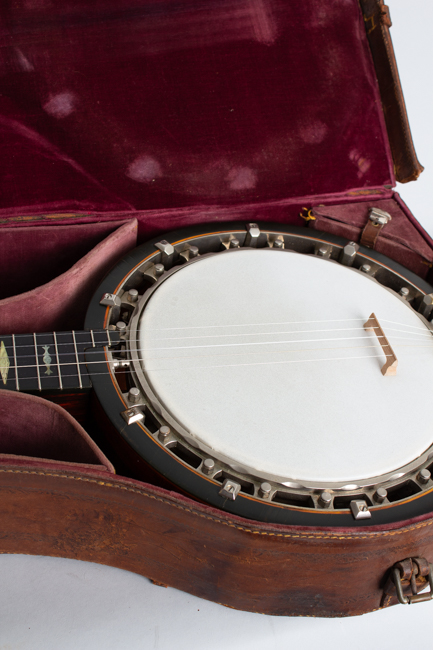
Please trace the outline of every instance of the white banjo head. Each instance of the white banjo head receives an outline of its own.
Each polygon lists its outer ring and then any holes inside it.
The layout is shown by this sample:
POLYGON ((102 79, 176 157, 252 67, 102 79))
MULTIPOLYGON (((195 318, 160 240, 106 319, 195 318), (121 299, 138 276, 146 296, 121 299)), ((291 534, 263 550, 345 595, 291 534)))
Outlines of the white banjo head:
POLYGON ((433 384, 433 341, 430 330, 402 298, 362 272, 319 257, 283 250, 246 248, 205 256, 180 268, 155 288, 142 311, 137 329, 143 373, 154 395, 173 422, 177 423, 191 445, 224 462, 235 471, 290 485, 312 486, 329 483, 354 483, 394 472, 416 459, 433 444, 433 429, 425 415, 424 405, 430 404, 433 384), (396 376, 382 376, 381 369, 386 359, 376 334, 362 327, 373 311, 399 361, 396 376))

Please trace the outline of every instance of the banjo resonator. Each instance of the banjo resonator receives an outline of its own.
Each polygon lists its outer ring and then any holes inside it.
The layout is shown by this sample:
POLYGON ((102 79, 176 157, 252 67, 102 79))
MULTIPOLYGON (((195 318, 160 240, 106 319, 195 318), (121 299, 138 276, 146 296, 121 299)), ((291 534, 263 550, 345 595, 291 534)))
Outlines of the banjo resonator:
POLYGON ((264 521, 308 525, 368 525, 394 521, 422 509, 426 512, 432 507, 433 435, 421 404, 429 403, 433 383, 432 288, 426 282, 383 255, 337 237, 278 225, 230 224, 218 229, 194 227, 148 243, 131 252, 105 279, 88 310, 85 328, 115 331, 119 345, 100 351, 88 351, 88 362, 98 356, 109 372, 100 372, 101 364, 88 363, 90 377, 98 398, 118 433, 140 458, 184 492, 238 515, 264 521))

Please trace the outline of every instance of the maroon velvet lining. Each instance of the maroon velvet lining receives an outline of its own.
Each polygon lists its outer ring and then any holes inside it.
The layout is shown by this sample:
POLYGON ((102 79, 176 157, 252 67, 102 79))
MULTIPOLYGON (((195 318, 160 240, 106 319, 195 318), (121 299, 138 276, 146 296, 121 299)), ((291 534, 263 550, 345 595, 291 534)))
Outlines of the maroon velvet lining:
POLYGON ((42 218, 38 227, 22 227, 22 222, 17 222, 17 228, 0 228, 0 244, 5 253, 4 268, 0 267, 4 277, 11 277, 11 286, 15 282, 28 290, 46 273, 56 274, 81 250, 120 223, 124 224, 68 270, 45 284, 19 295, 0 300, 0 333, 12 333, 57 329, 80 328, 91 296, 101 278, 120 257, 135 246, 137 221, 141 240, 175 229, 197 224, 213 222, 216 230, 224 227, 225 222, 234 220, 284 223, 305 226, 305 222, 299 215, 303 207, 314 207, 317 220, 309 223, 317 229, 351 239, 357 240, 368 217, 368 209, 373 206, 380 207, 391 213, 393 219, 382 231, 376 247, 378 251, 393 258, 422 277, 426 277, 433 261, 433 253, 428 237, 410 214, 403 202, 391 192, 378 191, 376 199, 348 202, 348 196, 308 197, 265 204, 252 204, 240 206, 207 206, 161 211, 136 212, 137 218, 125 222, 113 221, 111 215, 74 215, 74 224, 70 224, 71 217, 56 215, 57 226, 42 227, 49 217, 42 218), (330 205, 320 205, 325 199, 334 202, 330 205), (95 223, 94 219, 102 219, 105 223, 95 223), (39 254, 39 246, 46 249, 39 254), (16 272, 17 280, 12 279, 16 272))
MULTIPOLYGON (((56 219, 52 217, 44 227, 31 226, 26 228, 4 228, 0 230, 0 277, 8 280, 0 282, 0 300, 31 290, 56 278, 67 271, 107 237, 125 223, 117 220, 113 222, 99 223, 90 223, 83 225, 62 221, 61 227, 55 225, 56 219)), ((118 241, 115 246, 120 246, 118 241)), ((131 246, 135 245, 132 240, 131 246)))
POLYGON ((2 171, 0 175, 0 206, 17 206, 24 215, 32 212, 35 205, 40 209, 55 211, 86 210, 123 210, 132 208, 127 202, 117 197, 58 147, 32 127, 26 116, 10 101, 4 95, 0 97, 0 167, 2 171))
POLYGON ((430 249, 433 249, 433 239, 424 229, 414 216, 408 207, 397 192, 394 193, 394 198, 400 207, 402 211, 405 215, 408 221, 413 225, 414 229, 420 233, 421 237, 426 241, 430 249))
MULTIPOLYGON (((0 333, 18 333, 73 329, 79 329, 82 325, 89 301, 99 283, 114 263, 136 245, 137 222, 131 218, 64 273, 47 283, 20 295, 0 300, 0 333)), ((15 258, 14 262, 24 264, 30 274, 32 265, 27 266, 24 250, 20 259, 15 258)), ((46 229, 40 228, 39 233, 42 238, 46 229)), ((62 242, 63 246, 67 246, 67 239, 62 242)), ((93 233, 91 227, 88 232, 93 233)), ((54 274, 56 268, 53 263, 54 274)))
POLYGON ((306 0, 302 3, 277 0, 157 0, 127 0, 66 0, 49 4, 34 0, 7 0, 2 4, 4 23, 2 41, 3 143, 0 152, 0 167, 8 169, 1 207, 27 206, 27 212, 38 212, 48 202, 62 210, 77 209, 107 210, 165 208, 220 202, 232 204, 393 185, 394 177, 375 73, 367 42, 363 18, 357 0, 306 0))
POLYGON ((77 463, 113 473, 114 469, 112 465, 84 430, 69 413, 59 406, 53 403, 32 395, 2 390, 0 394, 0 462, 20 464, 27 462, 25 458, 17 459, 16 456, 43 459, 65 463, 69 466, 73 463, 77 463))
POLYGON ((52 213, 41 210, 37 210, 25 216, 20 208, 0 209, 0 231, 9 227, 16 229, 23 229, 35 224, 44 226, 54 222, 58 228, 71 222, 75 224, 91 224, 97 222, 109 222, 136 218, 138 223, 138 237, 140 242, 174 229, 183 228, 191 225, 213 223, 217 224, 229 221, 243 221, 248 222, 252 220, 300 225, 305 223, 299 215, 304 206, 311 207, 318 204, 331 205, 358 201, 387 199, 395 196, 394 191, 382 187, 365 190, 354 189, 340 194, 298 196, 276 201, 264 201, 258 200, 251 203, 209 205, 202 203, 198 205, 174 208, 120 212, 76 211, 69 213, 52 213))

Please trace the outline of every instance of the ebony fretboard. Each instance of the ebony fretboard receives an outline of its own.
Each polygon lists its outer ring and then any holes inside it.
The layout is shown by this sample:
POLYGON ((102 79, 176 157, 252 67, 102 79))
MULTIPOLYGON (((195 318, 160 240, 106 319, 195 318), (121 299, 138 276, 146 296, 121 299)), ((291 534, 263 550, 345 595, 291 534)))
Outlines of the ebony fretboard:
POLYGON ((28 392, 42 391, 87 389, 91 387, 91 383, 84 355, 89 348, 101 348, 112 344, 110 337, 113 333, 106 330, 90 330, 86 331, 57 332, 9 335, 0 336, 0 388, 28 392))

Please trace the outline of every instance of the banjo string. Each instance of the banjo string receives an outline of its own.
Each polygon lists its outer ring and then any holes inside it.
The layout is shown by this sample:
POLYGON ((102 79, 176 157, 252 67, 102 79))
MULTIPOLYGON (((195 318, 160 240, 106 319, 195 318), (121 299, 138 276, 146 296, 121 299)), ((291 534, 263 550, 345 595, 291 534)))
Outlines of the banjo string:
POLYGON ((392 323, 390 324, 398 325, 404 327, 409 327, 411 328, 420 330, 424 332, 426 331, 426 327, 419 327, 415 326, 388 320, 386 319, 382 319, 381 318, 382 322, 392 323))
MULTIPOLYGON (((312 330, 298 330, 271 332, 249 332, 238 334, 211 334, 191 336, 154 338, 155 341, 166 341, 205 338, 221 338, 245 336, 274 336, 286 334, 298 334, 302 333, 313 334, 317 332, 327 332, 331 333, 341 331, 365 331, 363 327, 357 327, 353 328, 316 329, 312 330)), ((393 328, 387 328, 387 332, 392 331, 411 335, 411 336, 424 338, 433 342, 433 332, 420 334, 415 332, 393 328)), ((26 344, 18 345, 14 346, 16 350, 20 350, 24 348, 29 348, 34 349, 34 342, 26 344)), ((64 343, 57 341, 57 347, 70 345, 70 342, 64 343)), ((275 343, 274 341, 267 341, 250 344, 258 344, 275 343)), ((235 343, 232 345, 247 345, 250 343, 235 343)), ((87 354, 92 352, 91 348, 87 348, 87 354)), ((369 329, 380 329, 378 326, 374 326, 369 329)), ((64 332, 58 332, 56 336, 60 336, 64 332)), ((134 342, 139 344, 139 339, 135 339, 134 342)), ((312 339, 319 341, 327 339, 312 339)), ((354 337, 357 338, 371 338, 369 337, 354 337)), ((378 335, 379 339, 385 335, 378 335)), ((395 339, 403 337, 392 337, 395 339)), ((188 346, 181 346, 180 349, 188 346)), ((164 348, 153 348, 156 349, 166 349, 164 348)), ((330 340, 340 340, 338 339, 329 339, 330 340)), ((228 328, 233 326, 224 326, 228 328)), ((69 334, 68 331, 63 334, 69 334)), ((178 348, 169 348, 173 350, 178 348)), ((20 336, 16 334, 16 338, 20 336)), ((13 347, 9 345, 5 347, 13 347)), ((193 347, 200 347, 198 346, 190 346, 193 347)), ((42 342, 39 346, 41 348, 42 342)))
MULTIPOLYGON (((328 361, 341 361, 362 359, 371 358, 380 358, 394 356, 392 355, 361 355, 363 356, 343 357, 312 359, 269 361, 246 363, 227 364, 207 366, 189 366, 187 370, 201 369, 237 367, 265 365, 276 365, 294 363, 299 363, 328 361)), ((169 370, 173 372, 173 368, 153 368, 152 372, 165 371, 169 370)), ((184 371, 183 367, 176 370, 184 371)))
MULTIPOLYGON (((335 360, 343 360, 366 358, 376 358, 392 356, 393 355, 367 355, 369 356, 351 357, 342 357, 335 360)), ((275 363, 284 363, 316 361, 320 361, 321 359, 303 359, 301 360, 279 361, 275 363)), ((270 361, 268 362, 261 362, 249 364, 229 364, 227 367, 229 367, 240 365, 260 365, 263 363, 273 363, 275 362, 270 361)), ((61 367, 73 366, 77 366, 76 362, 61 363, 61 367)), ((102 360, 100 361, 90 362, 90 364, 100 364, 113 363, 102 360)), ((36 365, 30 365, 26 366, 18 366, 18 369, 31 368, 36 368, 36 365)), ((130 371, 126 367, 124 371, 116 369, 116 373, 126 373, 130 371)), ((76 374, 70 375, 66 375, 62 372, 61 377, 76 377, 76 374)), ((105 372, 101 373, 91 373, 97 375, 105 375, 112 374, 109 372, 105 372)), ((202 368, 213 367, 226 367, 225 364, 218 366, 207 366, 202 368)), ((9 366, 9 369, 16 369, 16 366, 9 366)), ((79 363, 81 364, 88 365, 84 361, 79 363)), ((32 377, 24 377, 24 379, 32 379, 32 377)), ((56 368, 57 364, 55 364, 51 367, 56 368)), ((335 359, 324 359, 322 360, 334 360, 335 359)), ((226 356, 225 354, 220 356, 226 356)))
MULTIPOLYGON (((245 365, 257 365, 277 363, 299 363, 304 362, 345 360, 369 358, 377 358, 390 357, 394 355, 382 353, 378 355, 365 355, 353 357, 334 357, 324 359, 322 358, 276 361, 259 362, 248 364, 225 364, 217 366, 196 366, 196 368, 229 367, 233 367, 245 365)), ((235 356, 279 354, 285 354, 295 352, 307 352, 311 351, 320 352, 334 350, 344 350, 377 348, 377 344, 370 346, 346 346, 322 348, 304 348, 300 350, 278 350, 274 352, 229 352, 230 357, 235 356)), ((141 355, 136 356, 138 361, 153 361, 158 360, 163 361, 167 360, 200 359, 212 357, 225 357, 229 354, 206 354, 204 355, 176 356, 149 358, 144 359, 141 355)), ((108 359, 93 361, 80 361, 79 363, 87 366, 99 364, 106 364, 111 365, 117 361, 123 361, 116 359, 108 361, 108 359)), ((18 366, 10 365, 8 369, 30 369, 41 367, 41 364, 31 364, 18 366)), ((61 368, 69 366, 77 366, 77 361, 60 363, 61 368)), ((430 347, 425 344, 417 345, 403 345, 399 347, 420 348, 430 347)), ((130 368, 126 368, 123 372, 121 368, 116 370, 116 373, 128 373, 130 368)), ((111 370, 100 373, 91 373, 96 375, 107 374, 111 374, 111 370)), ((62 372, 62 377, 73 377, 77 375, 66 375, 62 372)), ((154 368, 151 370, 165 370, 162 368, 154 368)), ((56 368, 57 362, 50 367, 56 368)), ((66 353, 69 355, 75 355, 75 353, 66 353)))
MULTIPOLYGON (((142 348, 142 352, 151 352, 165 350, 179 350, 202 349, 209 348, 232 347, 254 346, 261 345, 282 345, 290 343, 311 343, 309 342, 317 343, 327 341, 363 340, 371 340, 371 336, 354 336, 350 337, 328 338, 301 339, 297 340, 270 341, 256 342, 221 343, 204 345, 184 346, 167 346, 148 348, 142 348)), ((408 341, 412 341, 412 339, 408 339, 401 337, 392 337, 396 339, 408 341)), ((381 335, 380 338, 386 338, 385 336, 381 335)), ((433 339, 431 343, 433 346, 433 339)))
MULTIPOLYGON (((189 366, 187 370, 199 369, 203 369, 231 367, 237 367, 263 365, 275 365, 295 363, 302 363, 328 361, 343 361, 378 358, 390 357, 394 355, 379 354, 381 355, 367 355, 343 357, 290 360, 270 361, 247 363, 224 364, 205 366, 189 366)), ((152 372, 163 371, 178 371, 185 372, 185 368, 152 368, 152 372)), ((120 368, 115 370, 115 375, 122 374, 129 374, 129 368, 120 368)), ((114 374, 110 371, 92 373, 92 375, 109 375, 114 374)), ((69 377, 77 377, 76 373, 67 375, 62 372, 61 375, 62 379, 69 377)), ((92 364, 105 364, 111 362, 104 361, 89 362, 92 364)), ((66 363, 61 365, 62 368, 66 366, 76 366, 76 363, 66 363)), ((35 366, 19 366, 19 368, 35 368, 35 366)), ((35 377, 26 377, 22 379, 31 379, 35 377)), ((407 346, 410 347, 426 347, 424 346, 407 346)), ((88 366, 89 363, 81 362, 88 366)), ((16 366, 10 366, 12 370, 16 366)), ((214 355, 217 356, 226 356, 224 355, 214 355)))
MULTIPOLYGON (((229 343, 193 346, 174 346, 150 348, 141 348, 141 352, 152 352, 164 350, 186 350, 231 347, 255 346, 260 345, 296 344, 308 342, 312 343, 328 341, 332 341, 337 342, 345 340, 372 340, 372 336, 363 336, 359 337, 348 337, 294 340, 276 341, 250 342, 229 343)), ((371 347, 377 347, 377 344, 372 346, 347 346, 323 347, 303 349, 309 351, 314 350, 319 352, 323 350, 340 349, 365 349, 371 347)), ((290 351, 278 350, 275 352, 248 352, 234 353, 230 350, 230 355, 235 354, 239 355, 252 354, 271 354, 289 352, 301 352, 302 350, 288 350, 290 351)), ((100 350, 87 349, 86 354, 87 358, 93 355, 100 354, 100 350)), ((429 344, 417 345, 410 346, 399 343, 399 347, 431 347, 433 340, 429 344)), ((193 358, 199 358, 197 354, 190 357, 180 356, 163 357, 172 359, 193 358)), ((76 357, 75 351, 62 353, 64 357, 76 357)), ((28 365, 19 365, 18 368, 32 368, 42 364, 30 364, 28 365)), ((407 341, 416 340, 394 336, 392 340, 407 341)), ((76 365, 76 361, 71 362, 60 362, 60 366, 71 365, 76 365)), ((137 358, 141 361, 151 360, 151 358, 138 355, 137 358)), ((83 361, 79 363, 100 363, 100 361, 93 362, 89 361, 83 361)), ((200 355, 205 357, 210 356, 228 356, 227 355, 200 355)), ((17 346, 17 348, 32 347, 34 346, 17 346)), ((8 365, 12 370, 16 367, 12 365, 8 365)), ((380 335, 376 338, 386 338, 380 335)), ((57 361, 53 366, 57 365, 57 361)))
MULTIPOLYGON (((215 357, 263 355, 271 355, 304 352, 320 352, 336 350, 355 350, 378 349, 378 345, 370 345, 368 346, 340 346, 332 347, 310 348, 303 348, 299 350, 291 349, 270 351, 260 352, 262 351, 234 352, 215 354, 191 355, 155 357, 137 357, 139 361, 175 360, 208 358, 215 357)), ((398 347, 413 348, 420 348, 431 347, 426 344, 414 345, 403 344, 398 347)), ((384 357, 391 356, 384 353, 378 356, 384 357)))
MULTIPOLYGON (((229 327, 275 326, 297 324, 323 323, 340 322, 364 321, 367 319, 355 318, 349 319, 328 319, 322 320, 300 321, 266 322, 268 323, 238 323, 226 325, 210 325, 190 326, 162 328, 149 328, 159 331, 179 330, 188 329, 226 328, 229 327)), ((386 322, 405 327, 409 327, 423 331, 425 331, 426 327, 419 327, 391 321, 385 319, 381 319, 381 322, 386 322)))
MULTIPOLYGON (((297 330, 270 332, 249 332, 237 334, 232 333, 228 334, 202 334, 190 336, 154 338, 153 341, 165 341, 204 338, 215 338, 249 336, 258 336, 273 335, 292 334, 325 332, 352 331, 365 330, 363 328, 356 327, 352 328, 317 329, 313 330, 297 330)), ((422 334, 394 328, 387 328, 387 332, 390 331, 403 333, 424 338, 432 339, 432 334, 422 334)), ((381 329, 378 327, 373 325, 372 329, 381 329)))
MULTIPOLYGON (((221 347, 241 347, 248 346, 288 344, 289 343, 297 344, 307 342, 312 343, 328 341, 332 341, 336 342, 348 340, 364 340, 369 341, 373 338, 369 335, 365 336, 320 338, 276 341, 242 342, 186 346, 174 346, 146 348, 141 348, 141 352, 152 352, 166 350, 184 350, 201 349, 221 347)), ((86 351, 86 357, 100 353, 100 349, 96 351, 89 347, 86 351)), ((394 336, 392 340, 412 341, 416 339, 394 336)), ((34 350, 34 345, 28 345, 16 346, 16 351, 28 347, 34 350)), ((61 353, 65 357, 69 356, 76 357, 75 351, 61 353)), ((315 348, 316 350, 327 349, 338 349, 336 348, 315 348)), ((57 347, 64 345, 70 345, 70 343, 62 344, 58 343, 57 347)), ((385 338, 385 335, 375 335, 379 338, 385 338)), ((23 368, 32 366, 21 365, 17 367, 23 368)), ((430 339, 433 346, 433 338, 429 336, 426 338, 430 339)), ((134 341, 139 344, 139 339, 134 341)), ((145 360, 142 356, 140 360, 145 360)), ((64 365, 61 361, 61 365, 64 365)))

